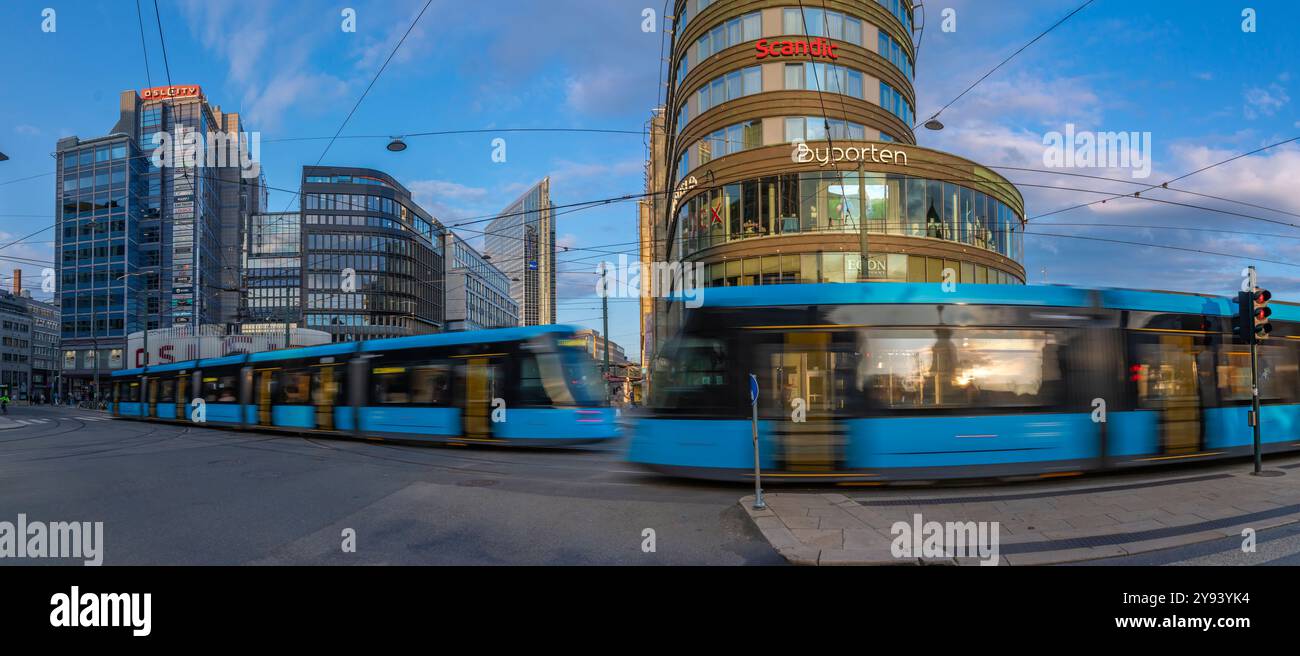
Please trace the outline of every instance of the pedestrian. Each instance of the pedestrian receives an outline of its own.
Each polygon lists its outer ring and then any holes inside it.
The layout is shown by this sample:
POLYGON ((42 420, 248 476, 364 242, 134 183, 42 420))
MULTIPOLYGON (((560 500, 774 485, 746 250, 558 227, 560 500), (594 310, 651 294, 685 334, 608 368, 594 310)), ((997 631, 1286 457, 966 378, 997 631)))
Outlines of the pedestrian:
POLYGON ((8 415, 8 404, 10 403, 10 399, 7 393, 0 392, 0 409, 2 409, 4 415, 8 415))

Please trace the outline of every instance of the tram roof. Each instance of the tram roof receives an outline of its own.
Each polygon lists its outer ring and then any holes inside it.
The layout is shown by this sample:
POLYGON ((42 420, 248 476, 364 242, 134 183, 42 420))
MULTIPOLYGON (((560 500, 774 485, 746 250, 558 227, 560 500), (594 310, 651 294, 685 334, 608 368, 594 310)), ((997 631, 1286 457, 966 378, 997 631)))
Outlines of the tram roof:
POLYGON ((216 358, 170 363, 142 368, 125 369, 111 372, 112 377, 140 376, 146 373, 160 373, 195 368, 274 361, 348 354, 358 352, 375 352, 425 347, 526 340, 544 334, 565 334, 575 332, 579 327, 561 324, 480 330, 369 340, 361 342, 343 342, 246 354, 237 354, 216 358))
MULTIPOLYGON (((1227 297, 1165 291, 1114 289, 1090 289, 1059 285, 1024 285, 958 284, 956 291, 944 292, 942 283, 820 283, 730 287, 711 287, 696 291, 702 298, 702 307, 744 307, 851 304, 969 304, 1089 307, 1094 303, 1093 295, 1098 293, 1101 306, 1116 309, 1229 316, 1236 313, 1235 299, 1227 297)), ((1274 319, 1300 322, 1300 305, 1275 301, 1270 304, 1274 319)))
POLYGON ((575 326, 560 324, 443 333, 364 341, 361 346, 361 352, 372 352, 427 347, 456 345, 478 343, 490 343, 525 340, 544 334, 561 333, 572 333, 579 329, 575 326))

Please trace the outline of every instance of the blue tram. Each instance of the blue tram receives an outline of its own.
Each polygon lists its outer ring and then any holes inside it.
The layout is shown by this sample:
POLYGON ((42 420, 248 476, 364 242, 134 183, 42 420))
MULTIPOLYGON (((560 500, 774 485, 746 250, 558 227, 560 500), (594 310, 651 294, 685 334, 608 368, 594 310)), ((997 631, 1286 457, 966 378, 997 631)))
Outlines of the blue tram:
MULTIPOLYGON (((963 285, 948 293, 938 284, 834 284, 708 288, 700 308, 688 311, 682 330, 654 362, 647 410, 631 420, 629 459, 654 470, 695 478, 750 479, 754 463, 747 379, 751 373, 759 378, 759 449, 765 478, 854 482, 1072 475, 1084 471, 1238 456, 1252 451, 1250 348, 1233 337, 1235 299, 1168 292, 1083 289, 1059 286, 963 285)), ((1300 450, 1300 305, 1273 303, 1273 335, 1259 348, 1264 452, 1300 450)))
POLYGON ((574 337, 574 327, 550 325, 440 334, 332 344, 166 364, 114 372, 112 412, 117 417, 195 423, 201 408, 203 425, 425 442, 537 445, 561 445, 596 442, 618 437, 614 411, 605 404, 601 379, 583 340, 574 337))

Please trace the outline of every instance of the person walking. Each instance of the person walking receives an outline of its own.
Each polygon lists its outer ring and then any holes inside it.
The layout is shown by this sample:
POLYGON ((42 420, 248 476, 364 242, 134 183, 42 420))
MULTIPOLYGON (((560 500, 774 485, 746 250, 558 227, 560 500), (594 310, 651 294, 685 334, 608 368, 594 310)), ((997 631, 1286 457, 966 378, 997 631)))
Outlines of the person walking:
POLYGON ((0 392, 0 409, 2 409, 4 415, 8 415, 8 406, 10 402, 10 398, 7 393, 0 392))

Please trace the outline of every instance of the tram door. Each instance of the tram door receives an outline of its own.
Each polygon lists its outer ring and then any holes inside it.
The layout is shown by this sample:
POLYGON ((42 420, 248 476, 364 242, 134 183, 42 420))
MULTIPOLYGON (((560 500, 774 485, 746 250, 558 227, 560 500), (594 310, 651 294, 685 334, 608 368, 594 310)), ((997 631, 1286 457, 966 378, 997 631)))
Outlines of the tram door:
POLYGON ((466 359, 461 367, 462 391, 461 407, 463 415, 463 428, 464 436, 469 439, 492 439, 492 434, 490 417, 492 410, 492 402, 497 394, 496 367, 490 357, 471 357, 466 359))
POLYGON ((1141 405, 1159 411, 1159 446, 1164 455, 1184 455, 1201 451, 1203 439, 1201 385, 1203 378, 1211 371, 1210 352, 1191 335, 1160 335, 1158 343, 1145 345, 1141 365, 1145 370, 1139 381, 1138 392, 1141 405))
POLYGON ((832 347, 832 334, 828 332, 789 332, 781 335, 782 344, 769 346, 765 358, 770 366, 764 387, 772 391, 766 415, 774 422, 774 431, 783 468, 791 472, 831 472, 840 468, 844 458, 844 440, 842 427, 835 419, 836 414, 844 409, 847 390, 844 378, 845 356, 832 347))
POLYGON ((274 369, 260 369, 254 371, 254 383, 257 408, 258 426, 272 426, 272 382, 274 369))
POLYGON ((146 377, 146 388, 145 392, 147 395, 144 400, 146 404, 143 416, 150 417, 157 417, 158 385, 159 381, 157 377, 146 377))

